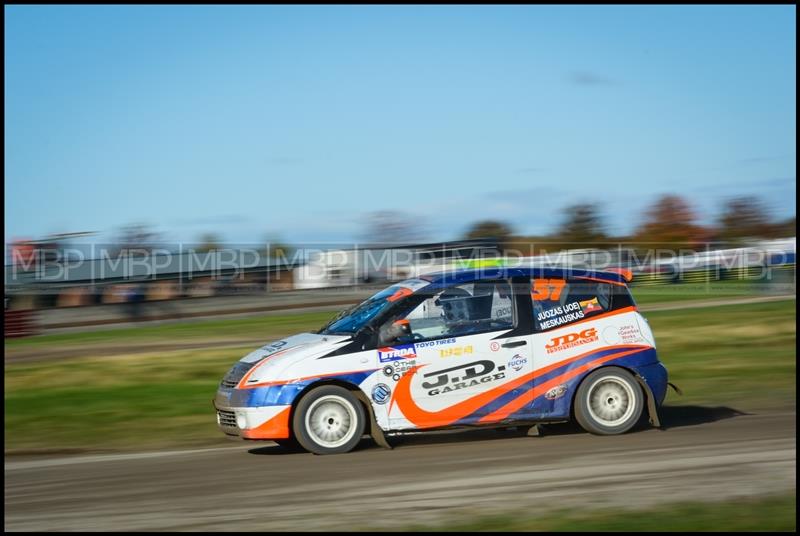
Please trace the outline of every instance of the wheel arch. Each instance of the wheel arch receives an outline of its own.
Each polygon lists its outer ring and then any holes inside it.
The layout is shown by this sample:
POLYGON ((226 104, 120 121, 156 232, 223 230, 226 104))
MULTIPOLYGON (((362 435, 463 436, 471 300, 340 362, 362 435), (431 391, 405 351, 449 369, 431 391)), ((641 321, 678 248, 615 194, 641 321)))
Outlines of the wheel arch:
POLYGON ((661 428, 661 425, 657 410, 654 394, 644 378, 634 369, 626 366, 613 363, 609 363, 597 367, 587 371, 575 385, 570 402, 570 419, 575 420, 575 403, 579 389, 588 376, 596 371, 608 368, 616 368, 624 370, 632 375, 639 384, 643 391, 650 424, 657 428, 661 428))
POLYGON ((302 398, 303 398, 314 389, 325 386, 337 386, 348 390, 358 399, 368 417, 365 432, 369 434, 380 446, 387 448, 391 448, 383 435, 383 430, 378 426, 373 406, 365 392, 357 385, 351 382, 335 378, 324 378, 316 381, 308 385, 303 390, 299 392, 292 402, 289 417, 289 426, 290 434, 293 438, 295 433, 293 428, 294 416, 296 408, 302 398))

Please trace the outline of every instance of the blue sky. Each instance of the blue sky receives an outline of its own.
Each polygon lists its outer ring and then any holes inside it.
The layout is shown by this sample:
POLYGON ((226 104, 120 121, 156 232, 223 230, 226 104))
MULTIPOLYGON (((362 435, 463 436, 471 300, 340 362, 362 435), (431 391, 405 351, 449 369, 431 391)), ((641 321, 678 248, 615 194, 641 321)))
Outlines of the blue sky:
POLYGON ((146 221, 170 240, 195 240, 209 230, 230 241, 254 241, 277 235, 287 241, 359 240, 368 234, 366 212, 399 210, 430 239, 455 239, 476 219, 501 219, 521 233, 545 233, 557 228, 565 206, 578 202, 602 202, 609 230, 624 234, 639 222, 645 205, 664 192, 684 194, 709 221, 726 195, 759 194, 777 217, 794 216, 796 184, 796 10, 795 6, 640 7, 516 6, 495 7, 145 6, 5 6, 5 238, 94 230, 109 238, 121 225, 146 221))

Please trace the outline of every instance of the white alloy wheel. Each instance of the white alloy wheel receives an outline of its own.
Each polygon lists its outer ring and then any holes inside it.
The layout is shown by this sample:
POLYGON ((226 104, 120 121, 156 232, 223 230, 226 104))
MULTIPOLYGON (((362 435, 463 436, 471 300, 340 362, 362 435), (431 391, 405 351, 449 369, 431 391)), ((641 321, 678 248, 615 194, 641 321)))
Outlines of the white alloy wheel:
POLYGON ((305 423, 306 430, 313 441, 324 448, 333 449, 347 443, 355 434, 356 411, 352 404, 338 395, 327 395, 314 401, 306 412, 305 423))
POLYGON ((313 389, 301 398, 294 410, 292 421, 292 429, 293 435, 304 449, 317 454, 332 454, 348 452, 358 444, 364 432, 367 420, 364 407, 354 393, 343 387, 335 385, 324 385, 313 389))
POLYGON ((639 421, 645 404, 644 392, 636 379, 628 370, 613 366, 598 369, 587 375, 578 387, 574 400, 574 415, 579 424, 590 433, 601 435, 612 435, 624 433, 632 428, 639 421))
POLYGON ((591 416, 596 420, 606 426, 612 427, 620 425, 629 419, 635 408, 635 396, 629 384, 617 376, 607 376, 597 380, 590 386, 588 395, 589 399, 588 409, 591 416))

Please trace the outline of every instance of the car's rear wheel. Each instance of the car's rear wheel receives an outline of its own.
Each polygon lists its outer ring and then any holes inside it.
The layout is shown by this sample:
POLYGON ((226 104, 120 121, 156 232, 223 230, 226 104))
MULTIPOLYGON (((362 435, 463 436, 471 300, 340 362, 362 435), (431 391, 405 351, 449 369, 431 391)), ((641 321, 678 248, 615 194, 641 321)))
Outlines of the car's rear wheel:
POLYGON ((636 379, 626 370, 616 367, 606 367, 590 373, 583 381, 577 391, 575 401, 575 417, 579 424, 588 432, 599 435, 610 435, 621 434, 631 429, 638 421, 642 413, 645 401, 642 390, 636 379))
POLYGON ((295 437, 305 449, 316 454, 332 454, 348 452, 358 444, 364 432, 366 420, 363 407, 354 394, 339 386, 328 385, 314 389, 302 398, 296 407, 293 419, 293 429, 295 437))

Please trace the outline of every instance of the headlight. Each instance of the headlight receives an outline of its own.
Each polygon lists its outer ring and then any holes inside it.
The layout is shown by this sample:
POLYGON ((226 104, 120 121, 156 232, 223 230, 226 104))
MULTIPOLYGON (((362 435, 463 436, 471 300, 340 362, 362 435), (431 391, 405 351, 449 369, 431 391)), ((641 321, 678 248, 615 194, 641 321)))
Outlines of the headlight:
POLYGON ((237 413, 236 419, 237 425, 240 429, 245 429, 247 424, 246 418, 245 414, 241 413, 237 413))

